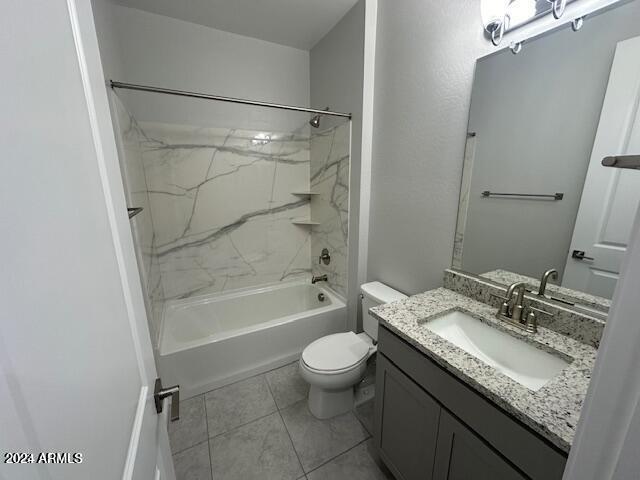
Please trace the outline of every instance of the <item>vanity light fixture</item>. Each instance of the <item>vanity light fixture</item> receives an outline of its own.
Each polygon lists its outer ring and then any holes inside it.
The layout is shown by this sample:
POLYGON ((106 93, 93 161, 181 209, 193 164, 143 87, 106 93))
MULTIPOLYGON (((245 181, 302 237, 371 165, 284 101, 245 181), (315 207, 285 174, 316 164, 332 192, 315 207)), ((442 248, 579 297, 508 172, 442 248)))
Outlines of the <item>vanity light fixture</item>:
POLYGON ((507 7, 515 0, 481 0, 481 14, 483 26, 485 30, 489 35, 493 44, 497 46, 500 44, 508 21, 507 12, 507 7))
MULTIPOLYGON (((505 33, 516 29, 538 18, 551 13, 556 20, 560 19, 564 14, 568 3, 576 0, 481 0, 481 16, 484 29, 493 45, 499 46, 505 33)), ((584 16, 576 19, 572 22, 572 27, 576 32, 582 25, 584 16)), ((522 48, 515 44, 518 52, 522 48)), ((513 45, 510 46, 513 52, 513 45)))
POLYGON ((519 53, 522 49, 522 42, 518 42, 516 43, 512 43, 509 48, 514 55, 519 53))
POLYGON ((584 16, 582 17, 577 18, 573 20, 572 21, 571 23, 572 29, 575 33, 576 32, 581 29, 584 23, 584 16))
POLYGON ((568 0, 547 0, 552 6, 552 12, 555 19, 560 19, 564 13, 566 7, 567 1, 568 0))

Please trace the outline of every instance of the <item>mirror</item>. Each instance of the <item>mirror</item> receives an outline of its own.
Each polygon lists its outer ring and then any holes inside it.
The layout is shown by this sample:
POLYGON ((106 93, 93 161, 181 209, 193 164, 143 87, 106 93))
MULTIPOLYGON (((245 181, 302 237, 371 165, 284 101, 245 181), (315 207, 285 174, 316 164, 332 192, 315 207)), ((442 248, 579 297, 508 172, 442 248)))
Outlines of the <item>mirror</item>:
POLYGON ((633 0, 588 17, 579 31, 565 27, 526 42, 518 55, 507 49, 478 60, 473 86, 452 268, 475 274, 505 285, 518 281, 528 282, 530 291, 537 292, 543 272, 554 268, 558 273, 549 277, 546 296, 564 303, 598 311, 608 310, 640 198, 640 171, 604 167, 601 163, 604 156, 640 154, 640 38, 640 0, 633 0))

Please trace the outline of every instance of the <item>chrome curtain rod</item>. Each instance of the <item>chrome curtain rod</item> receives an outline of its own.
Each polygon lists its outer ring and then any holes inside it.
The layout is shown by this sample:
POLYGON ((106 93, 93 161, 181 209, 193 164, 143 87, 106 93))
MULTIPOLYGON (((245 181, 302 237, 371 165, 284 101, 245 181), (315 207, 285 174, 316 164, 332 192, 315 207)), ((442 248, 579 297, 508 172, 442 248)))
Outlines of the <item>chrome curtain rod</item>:
POLYGON ((141 91, 158 93, 195 98, 220 101, 232 103, 258 106, 286 110, 341 117, 352 118, 351 113, 346 113, 323 110, 287 105, 222 96, 193 92, 158 87, 126 83, 110 80, 110 88, 117 88, 141 91))

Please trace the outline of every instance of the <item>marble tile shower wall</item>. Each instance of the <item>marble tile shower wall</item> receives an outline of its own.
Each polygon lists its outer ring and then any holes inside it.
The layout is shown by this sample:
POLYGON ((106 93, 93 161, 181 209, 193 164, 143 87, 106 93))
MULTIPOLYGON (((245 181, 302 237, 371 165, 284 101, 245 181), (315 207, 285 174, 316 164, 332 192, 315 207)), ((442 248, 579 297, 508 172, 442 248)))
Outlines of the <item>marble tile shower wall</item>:
POLYGON ((318 194, 311 197, 311 211, 312 219, 321 225, 314 226, 311 234, 312 268, 314 274, 328 274, 328 284, 336 291, 346 297, 347 293, 347 270, 349 203, 350 147, 350 123, 347 122, 320 132, 312 132, 310 143, 311 147, 311 191, 318 194), (323 248, 328 248, 332 260, 329 265, 319 264, 318 259, 323 248))
POLYGON ((150 333, 155 346, 157 344, 160 327, 159 319, 164 297, 161 280, 159 260, 155 253, 154 226, 150 198, 146 182, 143 159, 143 147, 147 141, 144 133, 134 118, 128 112, 118 97, 113 94, 112 103, 116 117, 116 128, 119 133, 120 158, 127 202, 130 207, 140 207, 144 210, 131 220, 135 248, 143 287, 146 294, 146 307, 148 312, 150 333))
POLYGON ((122 147, 121 160, 129 205, 143 207, 143 212, 131 220, 143 284, 146 290, 151 332, 157 346, 164 301, 299 279, 308 280, 311 273, 328 275, 330 287, 346 297, 349 194, 350 123, 339 125, 323 131, 310 133, 305 121, 298 131, 285 133, 222 128, 208 128, 153 122, 136 121, 118 98, 113 97, 122 147), (331 255, 331 265, 318 265, 318 256, 323 248, 328 248, 331 255), (320 225, 295 225, 292 219, 311 219, 320 225), (308 190, 318 194, 304 195, 308 190))
POLYGON ((239 288, 249 287, 308 276, 310 272, 310 229, 290 223, 293 218, 310 216, 309 199, 291 192, 309 190, 309 137, 303 133, 262 132, 234 129, 202 128, 180 125, 140 122, 146 138, 142 150, 143 162, 154 222, 155 255, 159 262, 165 299, 181 298, 239 288), (261 142, 255 138, 267 136, 271 141, 261 142))

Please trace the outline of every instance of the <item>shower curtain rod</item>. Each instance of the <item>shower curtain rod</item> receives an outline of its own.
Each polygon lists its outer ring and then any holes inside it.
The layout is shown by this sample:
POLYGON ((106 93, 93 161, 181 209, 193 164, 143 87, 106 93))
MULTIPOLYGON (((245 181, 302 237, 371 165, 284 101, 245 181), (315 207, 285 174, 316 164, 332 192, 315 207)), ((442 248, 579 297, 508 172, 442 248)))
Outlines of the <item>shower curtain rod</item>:
POLYGON ((236 98, 193 92, 143 85, 131 84, 110 80, 110 87, 158 93, 195 98, 241 104, 273 108, 287 110, 311 113, 325 115, 352 118, 351 113, 345 113, 314 109, 310 108, 287 105, 265 102, 236 98))

